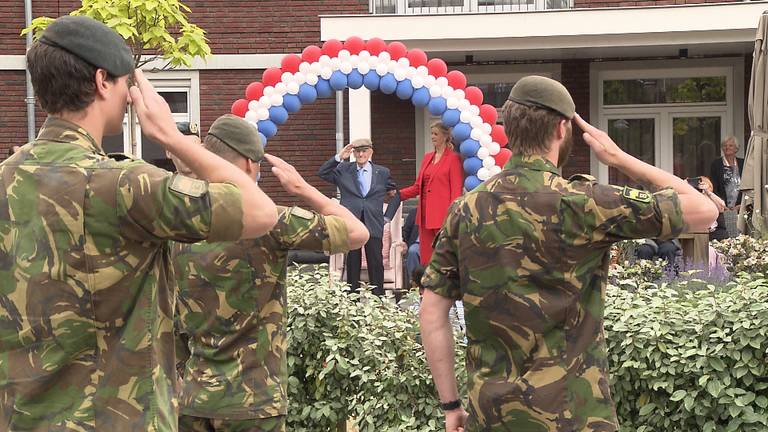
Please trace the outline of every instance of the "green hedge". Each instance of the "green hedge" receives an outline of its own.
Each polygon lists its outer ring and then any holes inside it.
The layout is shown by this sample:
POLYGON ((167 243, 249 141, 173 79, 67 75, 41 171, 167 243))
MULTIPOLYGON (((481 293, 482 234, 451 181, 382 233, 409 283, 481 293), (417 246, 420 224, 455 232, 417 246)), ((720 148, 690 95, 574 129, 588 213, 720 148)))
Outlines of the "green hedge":
MULTIPOLYGON (((617 267, 611 275, 616 284, 608 287, 605 325, 611 366, 612 386, 623 431, 699 432, 704 431, 768 431, 768 366, 768 283, 758 275, 741 275, 736 282, 718 286, 695 280, 658 285, 639 278, 633 268, 628 271, 617 267)), ((443 431, 443 422, 431 378, 418 337, 417 315, 369 295, 359 296, 344 294, 338 285, 329 286, 327 271, 292 272, 289 277, 289 431, 332 431, 345 417, 356 418, 361 431, 443 431)), ((464 347, 457 344, 458 371, 463 376, 464 347)))

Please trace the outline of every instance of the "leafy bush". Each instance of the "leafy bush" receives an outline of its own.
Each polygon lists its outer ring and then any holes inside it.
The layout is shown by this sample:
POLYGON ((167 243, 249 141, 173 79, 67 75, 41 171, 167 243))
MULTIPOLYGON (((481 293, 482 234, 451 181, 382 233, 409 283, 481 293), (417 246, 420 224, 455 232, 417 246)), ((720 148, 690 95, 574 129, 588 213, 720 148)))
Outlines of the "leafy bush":
MULTIPOLYGON (((329 284, 327 266, 315 271, 305 268, 288 275, 288 336, 289 400, 288 429, 292 431, 331 431, 348 417, 356 419, 359 431, 443 431, 443 418, 423 349, 419 342, 418 316, 412 311, 400 308, 388 299, 383 300, 368 293, 352 294, 345 292, 346 285, 338 283, 329 284)), ((458 375, 464 376, 464 346, 457 334, 456 359, 458 375)))
POLYGON ((608 287, 605 324, 611 369, 612 389, 623 431, 668 431, 691 432, 733 431, 746 432, 768 431, 768 336, 768 282, 760 276, 754 277, 743 274, 737 280, 722 286, 709 285, 690 290, 688 281, 680 281, 676 285, 645 283, 629 280, 608 287))
POLYGON ((768 240, 758 239, 744 235, 710 243, 719 252, 728 257, 728 270, 733 274, 744 272, 749 273, 759 273, 764 275, 768 274, 768 240))

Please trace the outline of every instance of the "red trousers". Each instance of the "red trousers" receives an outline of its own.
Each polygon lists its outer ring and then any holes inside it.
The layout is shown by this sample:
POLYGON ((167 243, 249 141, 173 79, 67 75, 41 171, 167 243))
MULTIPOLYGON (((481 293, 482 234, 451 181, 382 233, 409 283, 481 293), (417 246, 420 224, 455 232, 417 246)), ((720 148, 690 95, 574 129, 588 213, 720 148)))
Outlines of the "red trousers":
POLYGON ((419 238, 420 260, 421 264, 426 267, 430 262, 433 251, 433 243, 437 234, 440 229, 431 229, 423 228, 419 225, 419 238))

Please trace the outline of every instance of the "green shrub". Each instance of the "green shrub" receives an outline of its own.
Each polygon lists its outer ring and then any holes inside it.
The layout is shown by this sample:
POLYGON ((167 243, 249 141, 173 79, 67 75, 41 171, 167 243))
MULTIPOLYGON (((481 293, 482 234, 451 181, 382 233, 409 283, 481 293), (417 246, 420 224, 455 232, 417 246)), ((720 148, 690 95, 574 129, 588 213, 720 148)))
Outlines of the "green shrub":
POLYGON ((716 250, 727 257, 727 263, 728 271, 734 274, 743 272, 748 273, 755 273, 768 274, 768 240, 758 239, 745 235, 736 237, 710 243, 716 250))
MULTIPOLYGON (((443 418, 423 349, 419 342, 418 318, 413 311, 401 309, 389 300, 382 300, 370 294, 352 294, 344 292, 345 284, 329 284, 328 267, 313 271, 306 268, 288 274, 288 332, 289 404, 288 429, 292 431, 331 431, 347 417, 355 419, 360 431, 443 431, 443 418)), ((464 376, 464 347, 461 341, 457 345, 457 374, 464 376)))
POLYGON ((694 281, 680 281, 676 285, 644 283, 628 280, 608 288, 605 325, 611 370, 612 389, 623 431, 668 431, 691 432, 733 431, 746 432, 768 431, 768 336, 768 282, 759 275, 751 277, 743 273, 737 280, 722 286, 709 285, 692 289, 686 286, 694 281))

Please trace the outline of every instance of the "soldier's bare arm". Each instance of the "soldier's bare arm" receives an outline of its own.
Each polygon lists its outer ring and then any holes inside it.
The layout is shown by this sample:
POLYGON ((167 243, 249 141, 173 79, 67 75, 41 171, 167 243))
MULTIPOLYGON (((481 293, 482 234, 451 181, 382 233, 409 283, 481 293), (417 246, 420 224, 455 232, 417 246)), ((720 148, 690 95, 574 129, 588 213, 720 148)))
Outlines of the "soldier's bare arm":
POLYGON ((167 103, 154 89, 152 85, 144 76, 141 70, 135 70, 135 79, 137 86, 130 87, 130 100, 136 111, 145 134, 162 145, 165 149, 176 156, 185 164, 201 179, 216 183, 232 183, 241 190, 243 203, 243 222, 242 238, 254 238, 266 234, 277 223, 277 211, 273 202, 243 171, 199 145, 196 137, 183 135, 178 131, 167 103))
POLYGON ((365 225, 348 210, 337 202, 328 198, 311 185, 307 183, 294 167, 278 157, 265 153, 265 158, 272 166, 272 171, 286 191, 304 200, 312 209, 325 216, 337 216, 345 222, 347 229, 350 249, 357 249, 366 244, 369 238, 369 233, 365 225))
POLYGON ((573 121, 584 131, 583 136, 585 141, 595 153, 599 160, 609 166, 616 168, 633 179, 650 187, 671 188, 678 194, 683 215, 684 231, 692 231, 696 232, 705 231, 712 225, 718 215, 717 209, 713 202, 682 179, 661 169, 646 163, 626 153, 603 131, 592 126, 576 114, 573 121))

